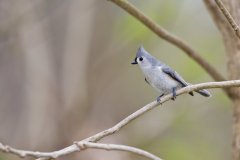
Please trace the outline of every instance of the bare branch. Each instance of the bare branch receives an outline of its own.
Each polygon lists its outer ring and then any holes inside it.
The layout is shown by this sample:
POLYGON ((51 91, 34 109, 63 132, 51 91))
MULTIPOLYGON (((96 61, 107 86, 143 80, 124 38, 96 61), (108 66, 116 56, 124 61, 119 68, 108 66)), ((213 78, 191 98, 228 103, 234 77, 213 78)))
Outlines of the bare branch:
MULTIPOLYGON (((204 1, 206 7, 208 10, 208 11, 212 17, 216 25, 220 31, 222 31, 226 29, 229 30, 230 28, 230 27, 226 22, 226 20, 219 10, 218 6, 217 5, 214 1, 215 0, 203 0, 203 3, 204 1)), ((223 36, 223 40, 225 37, 226 36, 223 36)))
POLYGON ((82 149, 92 148, 99 149, 103 149, 109 151, 113 150, 122 151, 131 152, 144 157, 154 160, 162 160, 162 159, 150 153, 145 151, 146 150, 142 150, 137 148, 124 145, 112 144, 93 143, 91 142, 81 142, 76 144, 80 146, 80 148, 83 147, 82 149))
MULTIPOLYGON (((5 145, 4 146, 1 142, 0 145, 0 150, 3 152, 10 153, 18 156, 22 158, 29 157, 38 158, 40 157, 49 159, 53 158, 57 158, 59 156, 54 152, 38 152, 23 150, 16 149, 12 147, 5 145)), ((74 148, 70 149, 73 150, 73 149, 74 148)), ((76 148, 77 150, 77 147, 76 148)))
POLYGON ((219 8, 224 15, 231 26, 236 33, 237 37, 240 38, 240 31, 239 27, 231 15, 227 9, 224 5, 222 1, 220 0, 215 0, 216 3, 219 8))
MULTIPOLYGON (((117 132, 132 121, 137 118, 156 107, 160 104, 156 101, 154 101, 150 103, 141 108, 124 119, 111 128, 107 129, 92 136, 81 141, 75 143, 67 147, 57 151, 51 152, 37 152, 21 150, 15 149, 9 146, 6 146, 1 143, 0 144, 0 151, 10 153, 16 155, 20 157, 31 157, 38 158, 38 160, 44 160, 54 158, 56 158, 70 154, 74 152, 78 152, 83 150, 82 144, 87 144, 93 147, 93 144, 94 143, 87 143, 90 142, 96 142, 107 136, 111 135, 117 132)), ((236 87, 240 87, 240 80, 231 80, 233 81, 212 82, 203 83, 194 85, 190 85, 186 87, 180 89, 176 91, 176 95, 179 95, 202 89, 213 88, 217 88, 236 87)), ((161 105, 162 104, 171 99, 173 94, 169 94, 161 98, 161 105)), ((96 147, 98 146, 102 146, 99 144, 95 144, 94 146, 96 147)), ((126 151, 128 150, 123 150, 126 151)))
MULTIPOLYGON (((225 23, 225 20, 223 18, 225 17, 221 16, 221 15, 217 6, 213 1, 214 0, 203 0, 203 1, 205 4, 208 10, 211 14, 213 18, 214 21, 217 22, 225 23)), ((217 28, 218 26, 219 28, 218 23, 215 23, 217 24, 217 28)))
POLYGON ((11 153, 18 156, 22 158, 29 157, 38 158, 38 160, 49 159, 54 159, 60 157, 60 156, 69 154, 77 151, 84 150, 89 148, 102 149, 110 151, 111 150, 124 151, 129 152, 140 155, 153 160, 162 160, 162 159, 148 152, 137 148, 124 145, 110 144, 102 144, 89 142, 83 141, 78 141, 80 142, 76 142, 75 145, 71 145, 71 146, 66 148, 60 152, 56 151, 57 152, 39 152, 20 150, 16 149, 9 146, 4 146, 4 145, 0 143, 0 150, 4 152, 11 153))
POLYGON ((189 45, 184 41, 178 37, 170 33, 160 26, 138 9, 126 0, 108 0, 114 3, 123 9, 134 17, 141 22, 147 27, 161 38, 176 46, 185 52, 188 56, 194 60, 211 76, 212 76, 213 79, 217 81, 224 81, 225 79, 215 68, 202 57, 201 58, 200 54, 196 51, 189 45))

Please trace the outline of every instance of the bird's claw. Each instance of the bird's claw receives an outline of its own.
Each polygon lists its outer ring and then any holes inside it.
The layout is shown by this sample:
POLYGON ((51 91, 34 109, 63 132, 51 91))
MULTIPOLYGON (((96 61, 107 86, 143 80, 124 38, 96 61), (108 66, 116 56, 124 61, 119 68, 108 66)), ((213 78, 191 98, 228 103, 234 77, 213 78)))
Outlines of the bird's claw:
POLYGON ((173 96, 171 99, 172 99, 173 101, 177 98, 173 96))
POLYGON ((165 95, 163 94, 157 97, 157 102, 160 103, 161 103, 161 97, 165 95))
POLYGON ((174 88, 173 87, 172 92, 173 95, 171 99, 174 100, 176 99, 176 88, 174 88))
POLYGON ((157 102, 160 103, 161 101, 160 97, 161 99, 160 95, 158 98, 157 96, 157 102))

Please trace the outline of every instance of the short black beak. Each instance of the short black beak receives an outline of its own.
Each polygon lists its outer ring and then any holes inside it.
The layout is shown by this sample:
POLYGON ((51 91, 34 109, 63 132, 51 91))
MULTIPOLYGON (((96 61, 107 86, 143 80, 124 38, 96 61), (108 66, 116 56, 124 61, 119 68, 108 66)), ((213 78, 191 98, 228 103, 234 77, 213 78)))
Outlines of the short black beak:
POLYGON ((132 62, 130 63, 134 65, 137 64, 138 64, 136 60, 138 58, 134 58, 136 59, 132 62))
POLYGON ((134 61, 130 63, 132 64, 135 65, 133 64, 138 64, 138 63, 134 61))

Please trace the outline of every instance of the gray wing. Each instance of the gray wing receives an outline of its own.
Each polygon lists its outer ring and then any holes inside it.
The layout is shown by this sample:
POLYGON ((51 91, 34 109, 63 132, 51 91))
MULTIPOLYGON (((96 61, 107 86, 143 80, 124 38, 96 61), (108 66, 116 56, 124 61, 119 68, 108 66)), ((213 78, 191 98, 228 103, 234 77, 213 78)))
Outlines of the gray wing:
POLYGON ((181 84, 182 84, 183 87, 187 86, 188 84, 177 72, 173 70, 169 67, 167 66, 163 66, 162 69, 163 72, 167 74, 172 78, 177 81, 181 84))

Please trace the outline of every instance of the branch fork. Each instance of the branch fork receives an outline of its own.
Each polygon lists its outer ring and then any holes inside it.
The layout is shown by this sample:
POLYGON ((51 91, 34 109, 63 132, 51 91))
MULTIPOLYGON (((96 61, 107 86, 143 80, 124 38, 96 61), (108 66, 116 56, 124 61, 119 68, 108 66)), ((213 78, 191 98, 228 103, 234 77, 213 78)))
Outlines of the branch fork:
MULTIPOLYGON (((153 101, 128 116, 112 127, 83 140, 74 142, 73 144, 60 150, 51 152, 38 152, 22 150, 16 149, 12 147, 0 143, 0 151, 5 152, 16 155, 22 158, 29 157, 38 158, 38 160, 42 160, 55 159, 63 156, 68 155, 74 152, 79 152, 91 148, 99 149, 103 149, 108 151, 112 150, 125 151, 140 155, 148 158, 154 160, 160 160, 162 159, 146 151, 137 148, 124 145, 116 144, 110 144, 96 143, 100 140, 108 136, 118 132, 121 129, 132 121, 156 107, 160 105, 157 101, 153 101)), ((236 87, 240 87, 240 80, 231 80, 233 81, 211 82, 203 83, 199 84, 191 85, 180 89, 176 91, 176 95, 179 95, 193 91, 202 89, 215 88, 236 87)), ((161 98, 161 103, 164 103, 172 98, 172 94, 169 94, 161 98)))

